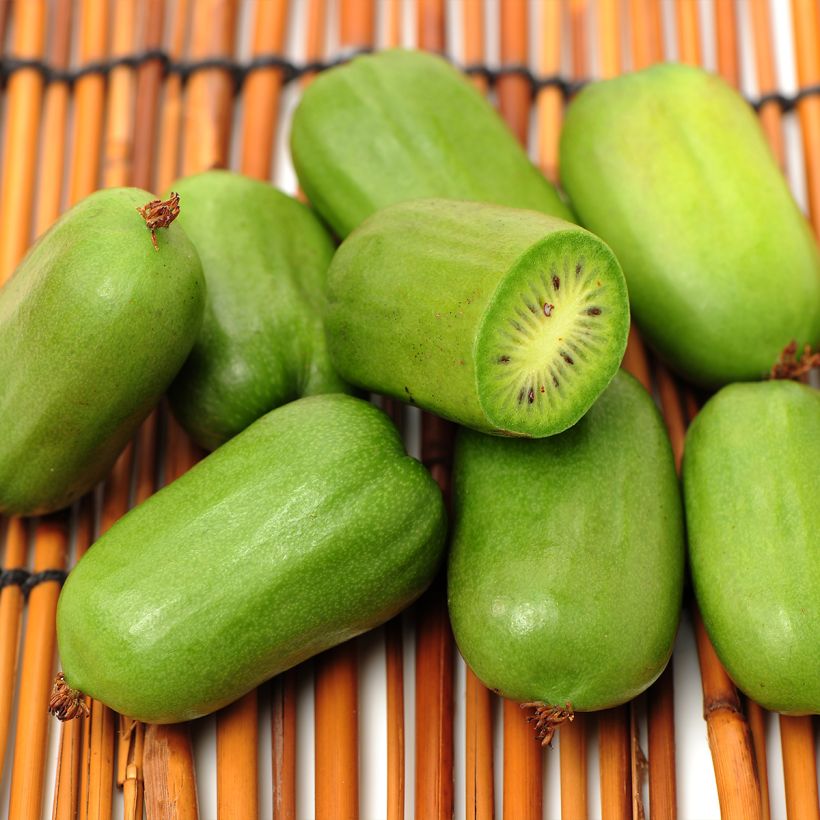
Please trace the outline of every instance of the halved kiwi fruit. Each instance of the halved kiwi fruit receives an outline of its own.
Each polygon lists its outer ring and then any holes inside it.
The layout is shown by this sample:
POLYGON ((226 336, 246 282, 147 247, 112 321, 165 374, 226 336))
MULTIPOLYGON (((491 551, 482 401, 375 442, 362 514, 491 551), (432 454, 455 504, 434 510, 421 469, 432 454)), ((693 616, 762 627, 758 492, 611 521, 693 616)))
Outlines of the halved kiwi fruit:
POLYGON ((620 266, 607 246, 587 230, 537 212, 462 201, 417 200, 390 206, 370 217, 341 244, 328 273, 329 311, 326 324, 330 353, 338 372, 350 383, 415 404, 478 431, 513 436, 542 437, 564 431, 582 416, 615 375, 625 349, 629 323, 628 293, 620 266))
POLYGON ((527 251, 502 280, 484 314, 476 343, 476 376, 479 401, 489 421, 500 430, 537 437, 555 434, 572 425, 582 416, 614 376, 625 348, 629 324, 627 290, 618 264, 610 250, 594 236, 572 229, 553 233, 527 251))

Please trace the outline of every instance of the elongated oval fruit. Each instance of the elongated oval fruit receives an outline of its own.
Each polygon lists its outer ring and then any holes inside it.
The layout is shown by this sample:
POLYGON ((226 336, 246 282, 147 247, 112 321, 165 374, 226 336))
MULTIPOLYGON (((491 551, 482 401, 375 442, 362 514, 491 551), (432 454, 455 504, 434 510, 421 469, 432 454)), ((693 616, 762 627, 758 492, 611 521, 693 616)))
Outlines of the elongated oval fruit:
POLYGON ((0 293, 0 513, 25 515, 49 512, 67 506, 101 479, 175 376, 195 341, 202 319, 205 289, 198 255, 182 229, 175 223, 155 232, 156 251, 145 221, 136 209, 154 199, 150 193, 130 187, 95 192, 61 217, 33 247, 0 293))
POLYGON ((202 329, 190 356, 169 391, 174 413, 191 436, 203 447, 214 449, 268 411, 303 396, 347 389, 330 364, 325 341, 326 275, 334 247, 323 226, 308 208, 267 184, 229 172, 213 170, 178 181, 172 186, 187 204, 179 220, 201 257, 208 293, 202 329))
POLYGON ((684 65, 658 65, 640 72, 588 86, 570 103, 561 137, 560 162, 562 181, 583 224, 609 243, 624 268, 634 316, 648 340, 665 361, 689 379, 708 387, 763 377, 790 340, 816 345, 820 338, 820 256, 808 225, 794 202, 751 108, 720 78, 684 65))
POLYGON ((71 573, 58 602, 57 631, 66 686, 89 694, 122 713, 149 722, 179 722, 212 712, 244 694, 265 680, 323 650, 381 624, 412 602, 431 581, 442 554, 445 518, 440 490, 422 465, 405 454, 398 432, 382 412, 363 401, 339 394, 304 398, 272 411, 218 449, 182 477, 128 514, 101 538, 71 573))
POLYGON ((574 225, 540 213, 476 203, 441 200, 416 200, 387 207, 367 220, 339 247, 329 273, 329 310, 327 326, 331 355, 340 374, 353 384, 409 402, 477 430, 501 434, 540 437, 565 430, 582 416, 616 373, 626 345, 629 321, 628 299, 621 269, 608 247, 596 237, 574 225))
POLYGON ((572 221, 570 210, 522 149, 493 108, 459 71, 440 58, 423 52, 391 50, 356 58, 347 64, 322 73, 310 84, 294 114, 291 138, 293 160, 301 184, 316 209, 342 238, 373 213, 393 203, 416 198, 434 197, 473 200, 536 210, 572 221))
POLYGON ((684 554, 681 506, 671 449, 663 424, 649 394, 631 377, 621 371, 583 419, 564 434, 538 441, 500 439, 460 430, 453 473, 454 489, 453 531, 448 576, 449 611, 456 641, 465 660, 486 685, 509 699, 542 704, 548 738, 553 706, 564 712, 597 710, 629 701, 650 685, 663 670, 671 654, 681 607, 684 554))
POLYGON ((683 479, 692 581, 704 623, 722 663, 740 689, 767 709, 788 714, 820 713, 820 494, 817 489, 820 460, 820 392, 790 381, 726 386, 706 403, 687 433, 683 467, 683 479))

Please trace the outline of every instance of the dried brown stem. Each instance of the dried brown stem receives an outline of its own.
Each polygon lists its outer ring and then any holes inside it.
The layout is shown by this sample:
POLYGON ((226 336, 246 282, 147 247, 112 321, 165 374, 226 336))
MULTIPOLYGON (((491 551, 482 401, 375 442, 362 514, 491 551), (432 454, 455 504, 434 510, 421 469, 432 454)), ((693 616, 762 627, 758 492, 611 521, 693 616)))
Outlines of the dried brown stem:
POLYGON ((575 714, 571 704, 567 702, 564 707, 556 706, 550 706, 540 702, 521 703, 521 708, 534 710, 532 714, 527 717, 527 721, 534 725, 536 735, 542 746, 550 746, 557 728, 566 721, 572 722, 575 718, 575 714))
POLYGON ((61 721, 68 721, 81 717, 88 717, 90 713, 83 693, 69 686, 65 680, 64 673, 60 672, 56 676, 48 707, 48 712, 61 721))
POLYGON ((813 353, 810 344, 805 344, 801 356, 797 355, 797 342, 793 339, 782 351, 778 360, 771 369, 769 378, 773 380, 799 380, 806 376, 812 369, 820 367, 820 351, 813 353))
POLYGON ((180 198, 178 193, 172 192, 167 200, 156 199, 136 208, 145 221, 151 235, 151 240, 155 251, 159 250, 156 238, 156 231, 162 228, 167 228, 178 217, 180 210, 180 198))

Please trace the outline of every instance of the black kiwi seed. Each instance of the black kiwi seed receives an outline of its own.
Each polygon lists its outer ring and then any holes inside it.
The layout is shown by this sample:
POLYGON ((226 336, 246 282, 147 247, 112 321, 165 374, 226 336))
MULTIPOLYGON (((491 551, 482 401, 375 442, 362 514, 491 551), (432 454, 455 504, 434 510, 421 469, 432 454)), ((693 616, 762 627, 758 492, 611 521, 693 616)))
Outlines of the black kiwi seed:
POLYGON ((557 291, 560 289, 560 279, 557 275, 553 274, 552 279, 553 290, 557 291))
POLYGON ((569 364, 572 365, 574 364, 574 360, 572 359, 570 355, 563 351, 562 350, 560 355, 561 355, 564 360, 569 364))
POLYGON ((502 355, 498 360, 499 363, 505 364, 510 362, 510 357, 505 355, 502 355))
POLYGON ((528 403, 531 404, 533 403, 535 399, 535 395, 534 391, 531 387, 528 392, 528 403))
POLYGON ((600 315, 602 310, 598 307, 591 307, 586 310, 587 315, 596 316, 600 315))

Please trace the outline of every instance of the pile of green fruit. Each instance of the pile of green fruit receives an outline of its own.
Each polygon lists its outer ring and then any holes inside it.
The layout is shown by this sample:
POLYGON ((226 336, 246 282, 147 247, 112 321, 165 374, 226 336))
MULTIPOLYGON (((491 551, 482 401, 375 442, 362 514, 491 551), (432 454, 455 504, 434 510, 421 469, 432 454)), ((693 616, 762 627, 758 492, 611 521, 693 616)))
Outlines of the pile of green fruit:
POLYGON ((686 517, 694 588, 715 647, 738 685, 765 706, 791 713, 820 712, 820 394, 801 383, 761 382, 787 345, 820 343, 820 255, 748 106, 718 79, 698 70, 668 64, 585 88, 569 106, 561 140, 562 196, 544 179, 479 92, 442 59, 420 53, 391 50, 329 70, 311 84, 294 116, 291 154, 313 211, 266 184, 218 170, 181 180, 162 199, 134 189, 101 190, 71 210, 35 245, 0 296, 0 513, 43 514, 70 504, 100 480, 164 392, 191 438, 214 453, 126 516, 98 541, 72 572, 59 599, 58 635, 63 671, 51 707, 60 718, 78 714, 81 691, 141 721, 174 722, 214 712, 273 675, 393 617, 424 592, 444 558, 447 529, 442 493, 423 466, 408 456, 388 416, 355 394, 380 392, 458 423, 448 561, 449 608, 456 641, 466 661, 489 687, 507 697, 539 705, 544 738, 574 710, 598 710, 633 699, 660 675, 672 652, 683 597, 686 517), (700 388, 720 389, 691 427, 683 469, 685 510, 667 434, 652 397, 619 367, 626 347, 631 312, 659 359, 700 388))

